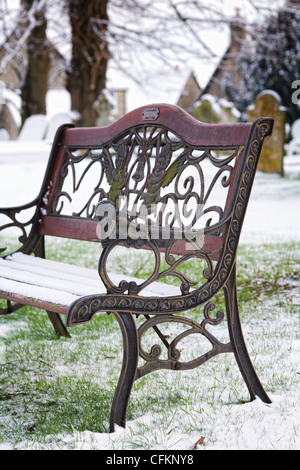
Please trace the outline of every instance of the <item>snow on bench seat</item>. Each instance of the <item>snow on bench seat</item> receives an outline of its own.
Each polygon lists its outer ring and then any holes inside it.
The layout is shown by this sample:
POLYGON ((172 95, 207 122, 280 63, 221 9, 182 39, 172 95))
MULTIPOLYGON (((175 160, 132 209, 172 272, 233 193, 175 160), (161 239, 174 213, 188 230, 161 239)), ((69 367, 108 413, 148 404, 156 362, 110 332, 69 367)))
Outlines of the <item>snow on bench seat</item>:
MULTIPOLYGON (((19 253, 16 253, 4 259, 0 259, 0 295, 6 299, 53 311, 60 313, 66 314, 70 305, 77 299, 84 296, 94 294, 105 294, 106 290, 97 270, 68 264, 51 260, 44 259, 19 253)), ((144 289, 143 294, 151 297, 159 297, 169 295, 179 295, 179 288, 156 282, 144 289)), ((123 274, 110 274, 110 277, 116 285, 125 278, 123 274)), ((144 281, 128 276, 127 281, 134 281, 139 284, 144 281)))

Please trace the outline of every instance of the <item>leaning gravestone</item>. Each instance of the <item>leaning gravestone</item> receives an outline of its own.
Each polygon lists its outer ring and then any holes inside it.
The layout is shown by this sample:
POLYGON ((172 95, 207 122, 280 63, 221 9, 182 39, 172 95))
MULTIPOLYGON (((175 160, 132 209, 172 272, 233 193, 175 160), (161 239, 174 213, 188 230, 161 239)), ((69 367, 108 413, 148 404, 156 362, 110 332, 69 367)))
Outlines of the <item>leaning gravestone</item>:
POLYGON ((283 176, 283 161, 284 147, 285 125, 285 109, 281 104, 281 98, 277 93, 271 90, 265 90, 257 96, 253 105, 248 108, 248 122, 256 119, 260 117, 270 117, 274 118, 274 126, 272 136, 265 141, 258 165, 258 170, 267 173, 277 173, 283 176))

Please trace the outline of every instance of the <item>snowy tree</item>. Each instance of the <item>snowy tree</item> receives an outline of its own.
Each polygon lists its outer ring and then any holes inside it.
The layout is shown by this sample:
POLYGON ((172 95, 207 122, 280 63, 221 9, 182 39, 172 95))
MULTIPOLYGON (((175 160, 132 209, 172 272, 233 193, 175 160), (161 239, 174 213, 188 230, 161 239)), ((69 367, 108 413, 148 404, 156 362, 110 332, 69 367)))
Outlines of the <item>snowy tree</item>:
MULTIPOLYGON (((27 14, 26 20, 16 22, 15 29, 18 35, 12 35, 6 43, 0 45, 0 57, 2 48, 6 50, 6 57, 0 65, 0 80, 5 61, 15 64, 23 81, 24 112, 31 99, 25 91, 36 91, 29 83, 45 82, 47 71, 47 42, 44 36, 47 19, 47 39, 51 35, 51 44, 63 52, 66 63, 66 85, 71 94, 72 106, 81 116, 80 125, 94 125, 97 118, 97 110, 95 105, 106 85, 107 66, 110 62, 114 62, 116 73, 122 71, 142 85, 147 77, 153 75, 159 83, 164 72, 177 69, 179 63, 182 69, 192 59, 202 60, 208 62, 217 58, 216 45, 211 43, 212 33, 220 29, 228 31, 234 10, 227 7, 235 2, 227 0, 215 0, 211 2, 203 0, 21 0, 19 19, 27 14), (34 75, 33 70, 37 71, 39 53, 44 74, 43 79, 34 75), (22 49, 28 49, 28 63, 24 66, 21 61, 22 49), (25 4, 29 5, 26 11, 25 4)), ((257 0, 245 0, 245 4, 254 5, 257 0)), ((6 0, 0 0, 0 6, 6 4, 6 0)), ((267 4, 267 0, 259 0, 259 3, 267 4)), ((2 23, 0 14, 0 37, 2 23)), ((40 92, 40 96, 43 100, 44 92, 40 92)), ((28 113, 36 112, 33 107, 28 113)), ((274 0, 272 5, 279 1, 274 0)))
POLYGON ((22 0, 21 3, 25 9, 24 13, 27 18, 33 13, 33 21, 34 25, 30 31, 27 41, 27 66, 25 76, 21 87, 22 107, 22 122, 31 115, 36 114, 46 114, 46 96, 48 88, 48 78, 50 62, 49 53, 49 46, 46 34, 47 23, 45 14, 46 10, 46 3, 42 0, 22 0), (36 7, 34 12, 31 11, 33 6, 36 7))
POLYGON ((94 105, 100 94, 105 89, 106 81, 106 75, 107 65, 110 57, 108 47, 107 33, 108 25, 108 17, 107 8, 108 0, 97 1, 91 0, 68 0, 68 11, 71 27, 71 34, 72 52, 70 65, 67 71, 67 88, 70 92, 73 108, 79 112, 81 117, 80 120, 82 125, 89 126, 94 126, 97 118, 97 111, 94 105))
POLYGON ((20 6, 18 10, 11 10, 7 8, 7 3, 0 0, 0 80, 5 74, 9 77, 6 81, 6 88, 16 89, 20 92, 22 100, 22 106, 21 113, 23 122, 29 115, 40 113, 46 113, 45 100, 48 84, 49 54, 48 47, 48 41, 46 35, 46 28, 47 24, 45 15, 47 3, 47 0, 20 0, 20 6))
POLYGON ((300 0, 289 0, 277 12, 270 15, 250 31, 248 38, 243 45, 239 58, 239 72, 241 79, 238 86, 233 84, 231 78, 227 77, 224 86, 227 94, 241 112, 245 111, 259 93, 265 89, 272 89, 280 95, 282 103, 287 109, 287 120, 291 122, 300 117, 299 107, 292 100, 292 84, 300 75, 300 0))
POLYGON ((106 72, 109 61, 113 58, 115 69, 132 78, 142 86, 145 76, 163 74, 166 69, 175 68, 180 61, 184 62, 189 58, 197 56, 207 59, 211 58, 214 54, 202 37, 206 22, 210 20, 222 25, 221 13, 211 7, 205 6, 204 0, 150 0, 105 0, 98 2, 91 0, 66 0, 71 26, 71 36, 72 50, 70 64, 67 71, 67 86, 70 92, 72 101, 72 107, 80 113, 81 117, 80 124, 91 126, 97 121, 97 109, 95 104, 105 87, 106 81, 106 72), (197 21, 204 25, 201 31, 197 25, 197 21))
MULTIPOLYGON (((204 0, 70 0, 21 0, 20 9, 15 26, 15 34, 7 36, 7 41, 0 45, 0 56, 2 48, 6 51, 6 58, 0 66, 0 79, 6 63, 14 64, 18 75, 22 77, 23 82, 24 111, 35 112, 38 108, 28 109, 31 98, 28 93, 36 91, 30 82, 35 84, 39 81, 44 82, 47 72, 47 50, 44 35, 46 18, 47 22, 47 34, 51 31, 51 43, 64 53, 66 58, 66 83, 71 95, 73 109, 78 111, 81 116, 80 125, 94 125, 98 113, 95 104, 106 84, 107 66, 112 57, 116 69, 133 78, 142 86, 145 77, 160 75, 194 57, 210 60, 215 54, 208 45, 205 35, 212 25, 216 28, 230 22, 222 10, 222 2, 217 0, 216 4, 210 5, 204 0), (44 77, 40 80, 33 73, 38 65, 37 58, 42 53, 44 77), (24 58, 28 51, 28 61, 24 67, 24 58)), ((2 6, 2 19, 6 14, 5 10, 6 0, 0 0, 0 10, 2 6)), ((0 17, 0 34, 2 26, 5 33, 5 23, 0 17)), ((44 93, 39 93, 42 100, 44 93)))

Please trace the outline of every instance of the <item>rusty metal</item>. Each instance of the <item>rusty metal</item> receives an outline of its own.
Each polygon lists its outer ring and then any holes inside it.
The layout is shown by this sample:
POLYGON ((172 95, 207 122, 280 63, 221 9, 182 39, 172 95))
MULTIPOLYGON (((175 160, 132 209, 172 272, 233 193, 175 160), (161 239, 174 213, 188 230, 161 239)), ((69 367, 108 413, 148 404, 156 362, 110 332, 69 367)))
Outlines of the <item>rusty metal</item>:
POLYGON ((103 247, 99 262, 99 274, 108 294, 87 296, 79 299, 71 305, 67 317, 67 326, 78 325, 91 320, 95 314, 103 312, 114 313, 122 331, 124 347, 123 365, 111 411, 111 432, 116 424, 125 426, 127 404, 134 381, 155 370, 170 369, 179 371, 197 367, 212 357, 225 352, 233 352, 252 398, 259 396, 264 402, 271 402, 259 381, 247 351, 240 326, 235 279, 236 257, 239 237, 264 137, 271 135, 273 120, 266 118, 259 119, 252 124, 210 125, 199 123, 178 108, 165 105, 156 105, 138 109, 106 129, 69 129, 65 127, 58 132, 40 196, 32 203, 35 213, 24 226, 18 221, 17 215, 22 208, 1 210, 21 232, 22 251, 44 257, 43 234, 70 236, 71 231, 74 238, 96 240, 96 231, 101 221, 97 210, 114 207, 116 218, 106 224, 106 236, 101 239, 103 247), (125 279, 116 286, 111 279, 107 267, 108 258, 119 244, 135 250, 146 249, 153 253, 154 267, 148 278, 138 283, 125 279), (148 297, 142 292, 153 283, 167 278, 179 281, 180 293, 164 296, 148 297), (221 343, 206 325, 217 327, 225 319, 225 313, 216 307, 213 298, 223 288, 230 341, 221 343), (179 344, 193 336, 203 339, 210 347, 197 357, 183 359, 179 344), (142 343, 149 331, 155 331, 163 346, 154 343, 148 352, 142 343), (196 269, 197 279, 190 279, 181 268, 192 260, 199 265, 196 269), (183 329, 170 341, 161 330, 166 323, 183 329), (91 174, 96 176, 93 186, 86 191, 86 182, 91 174), (216 193, 221 195, 221 203, 211 202, 216 193), (187 316, 188 310, 192 312, 192 319, 187 316), (205 174, 209 167, 209 179, 205 174), (80 204, 74 208, 76 199, 80 204))

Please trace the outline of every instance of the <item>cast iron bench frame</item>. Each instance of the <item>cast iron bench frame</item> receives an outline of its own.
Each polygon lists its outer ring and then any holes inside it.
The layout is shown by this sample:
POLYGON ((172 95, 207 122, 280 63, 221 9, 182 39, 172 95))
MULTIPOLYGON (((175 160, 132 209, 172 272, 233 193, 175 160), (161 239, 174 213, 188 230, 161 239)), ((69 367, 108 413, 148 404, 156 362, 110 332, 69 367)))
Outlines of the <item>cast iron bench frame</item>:
POLYGON ((236 288, 236 257, 239 237, 264 138, 272 133, 273 119, 261 118, 252 123, 222 124, 207 124, 199 122, 178 107, 164 104, 155 104, 132 111, 111 125, 101 128, 77 128, 71 125, 60 126, 56 134, 40 193, 33 202, 17 207, 0 209, 0 213, 10 219, 10 224, 0 227, 0 231, 13 225, 22 231, 20 253, 45 258, 45 235, 92 241, 99 241, 97 210, 107 203, 116 208, 117 222, 129 225, 134 219, 125 218, 117 202, 120 195, 142 199, 146 206, 168 200, 186 202, 193 197, 205 207, 199 216, 214 210, 220 219, 213 223, 209 219, 202 230, 203 244, 191 250, 191 240, 183 235, 180 240, 175 231, 184 233, 183 227, 169 226, 169 240, 162 235, 162 222, 157 225, 156 238, 152 239, 148 229, 137 239, 118 234, 116 240, 108 237, 102 240, 103 248, 99 263, 99 273, 107 293, 86 295, 78 298, 70 305, 58 305, 15 292, 7 292, 0 286, 0 297, 7 300, 7 307, 0 310, 2 314, 10 313, 25 305, 45 309, 57 333, 64 336, 70 335, 60 316, 65 314, 67 327, 89 322, 97 312, 113 313, 117 318, 123 337, 123 359, 122 368, 111 409, 110 432, 114 431, 115 424, 125 426, 127 406, 134 381, 151 371, 161 369, 183 370, 195 368, 215 355, 226 352, 233 352, 252 399, 258 397, 266 403, 270 400, 258 378, 247 351, 241 328, 236 288), (155 266, 152 276, 142 283, 123 281, 115 286, 106 270, 107 258, 115 246, 120 244, 137 249, 144 248, 154 252, 155 266), (63 184, 68 173, 76 170, 76 164, 88 156, 91 164, 102 164, 100 182, 84 206, 85 212, 64 216, 62 198, 71 200, 72 196, 64 191, 63 184), (209 193, 218 180, 228 191, 225 207, 221 209, 214 206, 207 209, 204 182, 201 166, 205 157, 216 169, 216 176, 209 188, 209 193), (193 333, 199 333, 210 341, 213 348, 193 361, 182 362, 177 347, 179 340, 193 333), (181 279, 181 291, 178 295, 149 297, 140 293, 144 287, 160 279, 164 273, 181 279), (217 307, 211 299, 223 288, 224 293, 230 342, 222 344, 206 329, 206 325, 218 325, 224 318, 224 312, 218 311, 214 318, 210 313, 217 307), (193 256, 206 262, 207 266, 203 272, 205 279, 199 287, 193 289, 193 283, 177 269, 180 264, 193 256), (154 329, 167 349, 168 359, 161 359, 161 348, 155 345, 148 354, 141 347, 141 337, 150 328, 154 329), (181 334, 170 345, 157 326, 164 322, 177 322, 191 328, 181 334), (177 183, 187 165, 194 165, 200 180, 201 191, 193 191, 196 177, 184 176, 186 193, 181 193, 177 183), (201 323, 188 319, 185 312, 202 305, 204 317, 201 323), (34 213, 27 222, 19 222, 19 214, 31 208, 34 213), (159 258, 162 254, 170 267, 162 273, 159 258), (168 188, 172 179, 173 190, 162 198, 161 191, 163 187, 168 188), (142 316, 147 320, 137 329, 135 318, 142 316), (213 153, 227 150, 227 157, 221 159, 213 153), (138 368, 139 355, 146 363, 138 368), (109 189, 102 189, 104 178, 109 185, 109 189))

